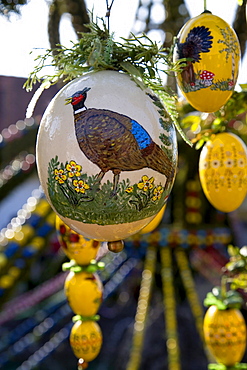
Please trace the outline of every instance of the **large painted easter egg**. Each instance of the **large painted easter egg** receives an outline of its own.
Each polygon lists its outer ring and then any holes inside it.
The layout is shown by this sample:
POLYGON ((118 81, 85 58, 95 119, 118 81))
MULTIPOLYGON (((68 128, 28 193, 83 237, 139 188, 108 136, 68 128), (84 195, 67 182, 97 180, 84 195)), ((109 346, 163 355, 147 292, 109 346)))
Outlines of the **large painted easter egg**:
POLYGON ((237 80, 240 57, 240 48, 238 39, 235 32, 230 25, 220 18, 207 11, 200 15, 191 19, 183 26, 178 35, 176 46, 174 52, 174 60, 176 61, 182 58, 188 58, 185 65, 177 76, 177 82, 183 94, 191 105, 196 109, 203 112, 214 112, 220 109, 232 95, 237 80))
POLYGON ((217 134, 205 144, 201 152, 199 162, 199 174, 202 187, 207 198, 215 208, 223 212, 230 212, 236 210, 242 203, 246 196, 247 184, 247 152, 245 144, 239 137, 234 134, 225 132, 217 134))
POLYGON ((74 354, 77 358, 81 358, 87 362, 93 361, 98 355, 100 351, 102 344, 102 333, 100 328, 97 322, 91 320, 87 321, 82 321, 78 320, 80 321, 76 321, 71 330, 70 337, 70 344, 74 354))
POLYGON ((81 235, 77 233, 70 228, 56 215, 56 229, 59 242, 65 254, 71 259, 75 260, 78 265, 86 265, 90 264, 91 260, 95 259, 97 255, 101 243, 95 240, 85 238, 81 235))
POLYGON ((177 147, 175 129, 165 118, 165 113, 160 107, 161 103, 151 90, 142 90, 127 74, 110 71, 102 71, 87 74, 71 82, 61 89, 48 106, 42 119, 37 140, 37 163, 40 180, 48 201, 62 221, 75 231, 87 238, 102 241, 118 241, 136 233, 150 222, 165 204, 173 185, 177 160, 177 147))

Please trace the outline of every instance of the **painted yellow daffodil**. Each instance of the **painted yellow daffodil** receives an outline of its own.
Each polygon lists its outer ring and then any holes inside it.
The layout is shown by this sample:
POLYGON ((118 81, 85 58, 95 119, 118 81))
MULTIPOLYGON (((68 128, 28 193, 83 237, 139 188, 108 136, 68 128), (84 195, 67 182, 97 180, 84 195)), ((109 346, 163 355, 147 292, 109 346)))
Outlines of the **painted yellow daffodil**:
POLYGON ((87 184, 82 180, 75 180, 74 179, 73 184, 75 188, 75 191, 79 193, 79 192, 81 193, 85 193, 86 190, 89 189, 89 185, 87 184))
POLYGON ((142 177, 142 181, 138 183, 138 188, 143 190, 146 191, 152 189, 154 185, 153 186, 154 179, 153 177, 149 178, 149 177, 145 175, 143 176, 142 177))
POLYGON ((81 166, 77 164, 76 163, 76 162, 72 160, 66 165, 66 169, 68 172, 69 177, 80 176, 81 172, 80 173, 81 169, 81 166))
POLYGON ((55 176, 55 180, 59 182, 59 184, 63 184, 67 178, 65 174, 64 175, 64 170, 60 169, 61 170, 55 169, 54 172, 55 176))
POLYGON ((155 188, 153 193, 154 193, 153 197, 152 198, 153 201, 159 200, 160 199, 162 194, 164 190, 160 184, 159 186, 158 186, 155 188))

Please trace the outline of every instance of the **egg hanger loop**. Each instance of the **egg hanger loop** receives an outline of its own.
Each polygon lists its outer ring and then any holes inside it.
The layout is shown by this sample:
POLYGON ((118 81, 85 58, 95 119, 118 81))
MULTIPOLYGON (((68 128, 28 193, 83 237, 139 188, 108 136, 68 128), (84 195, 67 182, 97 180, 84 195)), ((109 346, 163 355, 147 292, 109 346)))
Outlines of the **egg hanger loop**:
POLYGON ((204 13, 208 13, 212 14, 211 11, 207 10, 207 0, 204 0, 204 10, 202 14, 204 13))
POLYGON ((106 12, 107 26, 108 32, 110 29, 110 21, 111 9, 113 5, 114 1, 114 0, 111 1, 110 5, 109 6, 109 2, 110 1, 106 0, 106 6, 107 10, 106 12))

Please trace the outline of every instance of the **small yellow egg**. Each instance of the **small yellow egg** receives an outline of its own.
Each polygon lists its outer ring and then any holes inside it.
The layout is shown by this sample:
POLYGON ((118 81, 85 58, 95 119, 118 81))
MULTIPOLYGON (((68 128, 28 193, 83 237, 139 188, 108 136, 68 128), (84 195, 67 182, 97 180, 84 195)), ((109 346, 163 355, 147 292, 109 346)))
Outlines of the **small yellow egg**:
POLYGON ((204 323, 203 327, 206 344, 212 354, 218 362, 227 366, 232 366, 241 361, 245 351, 246 345, 246 327, 244 318, 240 311, 236 309, 219 310, 216 306, 212 305, 207 311, 204 318, 204 323))
POLYGON ((100 242, 94 240, 88 239, 79 234, 74 231, 69 227, 56 215, 56 228, 59 242, 65 254, 71 259, 75 260, 78 265, 88 265, 93 258, 94 260, 98 252, 100 246, 100 242))
POLYGON ((247 151, 244 143, 237 135, 230 133, 220 133, 217 134, 205 144, 201 152, 199 162, 199 174, 202 187, 205 194, 210 203, 217 209, 223 212, 230 212, 235 210, 241 205, 245 198, 247 189, 247 151))
POLYGON ((157 214, 151 222, 140 231, 141 234, 143 234, 151 232, 157 228, 162 220, 166 207, 166 203, 157 214))
POLYGON ((73 325, 70 336, 70 344, 75 356, 78 358, 82 358, 84 361, 89 362, 95 359, 99 353, 102 345, 102 333, 100 328, 98 324, 94 321, 81 321, 79 320, 73 325))
POLYGON ((183 94, 191 105, 196 109, 203 112, 214 112, 220 109, 227 101, 231 96, 234 90, 238 75, 239 64, 241 53, 238 39, 235 32, 230 25, 220 18, 207 11, 198 16, 189 20, 182 28, 179 33, 177 43, 174 52, 174 61, 184 58, 188 59, 181 72, 177 74, 177 82, 183 94))
POLYGON ((78 315, 85 316, 92 316, 96 314, 102 301, 103 288, 102 283, 97 274, 95 273, 82 272, 78 273, 71 271, 68 275, 65 281, 64 287, 66 296, 69 304, 74 313, 78 315))

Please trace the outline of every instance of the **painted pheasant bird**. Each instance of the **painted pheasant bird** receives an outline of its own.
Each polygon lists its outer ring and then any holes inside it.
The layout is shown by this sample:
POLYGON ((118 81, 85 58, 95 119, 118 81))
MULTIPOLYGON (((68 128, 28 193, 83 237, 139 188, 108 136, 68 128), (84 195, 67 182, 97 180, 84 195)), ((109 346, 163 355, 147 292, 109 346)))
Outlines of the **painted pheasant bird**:
POLYGON ((133 171, 145 168, 150 168, 163 174, 167 177, 166 186, 173 181, 174 169, 171 161, 165 153, 152 139, 146 130, 137 122, 129 117, 110 110, 91 108, 87 109, 85 102, 89 88, 85 87, 84 89, 73 94, 70 98, 66 99, 66 104, 71 103, 74 111, 75 134, 80 148, 87 158, 99 167, 100 171, 97 177, 99 183, 107 171, 112 171, 114 176, 113 181, 113 194, 116 194, 121 171, 133 171))

